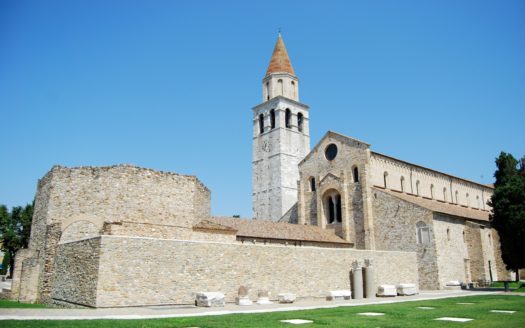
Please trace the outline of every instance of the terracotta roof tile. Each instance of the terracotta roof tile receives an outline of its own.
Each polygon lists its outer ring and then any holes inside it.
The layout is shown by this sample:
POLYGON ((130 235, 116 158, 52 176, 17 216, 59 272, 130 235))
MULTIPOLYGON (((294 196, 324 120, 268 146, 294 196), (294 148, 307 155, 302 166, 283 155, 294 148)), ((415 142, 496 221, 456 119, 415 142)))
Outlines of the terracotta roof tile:
POLYGON ((266 75, 279 72, 283 72, 295 75, 293 68, 283 41, 281 35, 279 34, 269 65, 267 70, 266 75))
POLYGON ((381 188, 374 187, 374 189, 382 191, 388 194, 406 201, 410 202, 419 206, 435 212, 438 212, 455 216, 484 221, 489 221, 489 216, 490 212, 488 211, 476 209, 436 200, 427 198, 420 197, 413 195, 381 188))
POLYGON ((237 236, 258 238, 277 239, 283 240, 306 241, 345 244, 351 244, 338 236, 332 231, 323 229, 317 226, 307 225, 302 225, 262 220, 250 220, 238 218, 224 217, 214 217, 209 220, 218 224, 229 227, 237 230, 237 236))

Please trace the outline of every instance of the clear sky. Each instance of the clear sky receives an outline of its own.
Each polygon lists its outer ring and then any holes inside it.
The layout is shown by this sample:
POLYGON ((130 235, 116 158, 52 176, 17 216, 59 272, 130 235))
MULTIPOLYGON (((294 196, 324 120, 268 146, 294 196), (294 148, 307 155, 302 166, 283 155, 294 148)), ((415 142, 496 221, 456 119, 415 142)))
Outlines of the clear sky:
POLYGON ((485 183, 493 182, 494 158, 503 150, 520 157, 525 154, 525 1, 496 0, 492 1, 304 1, 152 1, 80 0, 18 1, 0 0, 0 202, 8 206, 23 205, 32 201, 38 180, 55 164, 67 166, 103 166, 124 163, 160 170, 195 175, 212 190, 212 214, 251 217, 251 173, 252 107, 262 102, 261 84, 280 28, 300 84, 301 101, 310 106, 312 148, 329 129, 371 143, 372 150, 454 175, 485 183))

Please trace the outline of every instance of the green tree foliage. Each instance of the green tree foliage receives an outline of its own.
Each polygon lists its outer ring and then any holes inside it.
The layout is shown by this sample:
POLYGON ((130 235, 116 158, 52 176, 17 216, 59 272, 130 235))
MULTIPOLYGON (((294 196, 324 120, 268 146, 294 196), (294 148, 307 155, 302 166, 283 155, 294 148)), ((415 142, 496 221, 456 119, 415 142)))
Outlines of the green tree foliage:
MULTIPOLYGON (((24 207, 13 207, 10 213, 5 205, 0 205, 0 234, 1 238, 0 240, 2 249, 6 254, 9 260, 8 264, 13 271, 14 265, 14 260, 16 252, 20 249, 28 246, 30 234, 33 211, 33 205, 28 204, 24 207)), ((2 271, 8 269, 3 267, 2 271)))
POLYGON ((497 169, 494 175, 496 179, 494 193, 489 203, 492 207, 491 219, 492 225, 497 231, 500 237, 502 257, 508 269, 511 269, 517 272, 519 268, 525 268, 525 157, 518 161, 510 154, 502 152, 496 160, 497 169))

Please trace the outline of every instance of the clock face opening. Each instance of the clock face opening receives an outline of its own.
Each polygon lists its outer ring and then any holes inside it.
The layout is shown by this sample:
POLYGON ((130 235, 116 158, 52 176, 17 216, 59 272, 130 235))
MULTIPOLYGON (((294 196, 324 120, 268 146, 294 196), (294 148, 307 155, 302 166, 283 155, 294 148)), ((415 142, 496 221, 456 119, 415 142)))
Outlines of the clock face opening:
POLYGON ((336 158, 338 151, 338 149, 336 145, 334 144, 329 144, 325 149, 325 156, 327 160, 331 161, 336 158))

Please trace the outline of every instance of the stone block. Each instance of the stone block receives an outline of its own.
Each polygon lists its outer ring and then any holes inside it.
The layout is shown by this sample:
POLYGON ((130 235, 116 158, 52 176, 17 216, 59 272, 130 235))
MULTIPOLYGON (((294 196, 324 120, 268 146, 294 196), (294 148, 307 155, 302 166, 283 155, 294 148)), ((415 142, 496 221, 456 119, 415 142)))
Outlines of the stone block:
POLYGON ((272 304, 274 303, 269 300, 269 292, 266 290, 260 290, 258 293, 258 297, 257 304, 263 305, 268 304, 272 304))
POLYGON ((196 295, 195 305, 197 306, 204 307, 221 307, 225 306, 225 295, 219 292, 198 292, 196 295))
POLYGON ((351 298, 351 291, 349 290, 335 290, 333 291, 329 291, 326 298, 329 301, 346 300, 350 300, 351 298))
POLYGON ((399 284, 396 286, 397 290, 397 294, 401 296, 407 296, 414 295, 418 294, 415 284, 403 283, 405 284, 399 284))
POLYGON ((292 293, 282 293, 278 295, 279 304, 280 303, 293 303, 296 299, 296 295, 292 293))
POLYGON ((384 297, 393 297, 397 296, 397 291, 395 286, 393 285, 381 285, 378 287, 378 291, 377 296, 384 297))
POLYGON ((244 296, 240 296, 236 298, 236 304, 242 306, 248 306, 253 304, 253 302, 248 298, 250 297, 244 296))

